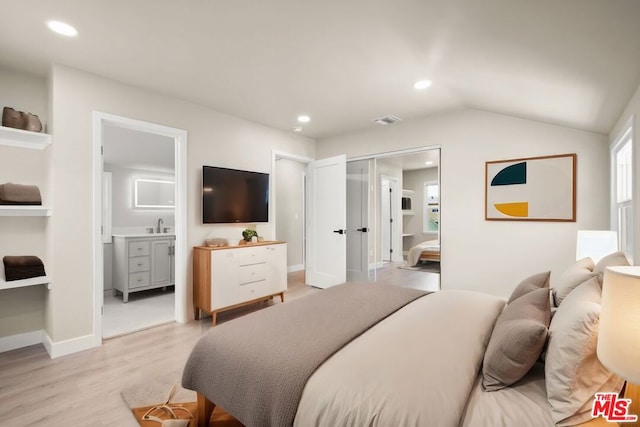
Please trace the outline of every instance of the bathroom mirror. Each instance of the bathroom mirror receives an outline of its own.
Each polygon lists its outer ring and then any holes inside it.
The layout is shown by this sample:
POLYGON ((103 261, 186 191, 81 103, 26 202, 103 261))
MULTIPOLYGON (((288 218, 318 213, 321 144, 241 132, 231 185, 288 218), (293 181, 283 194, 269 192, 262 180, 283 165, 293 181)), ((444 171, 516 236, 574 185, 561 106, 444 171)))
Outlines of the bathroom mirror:
POLYGON ((162 208, 167 209, 175 207, 175 183, 172 181, 148 179, 134 179, 134 208, 142 209, 155 208, 162 208))

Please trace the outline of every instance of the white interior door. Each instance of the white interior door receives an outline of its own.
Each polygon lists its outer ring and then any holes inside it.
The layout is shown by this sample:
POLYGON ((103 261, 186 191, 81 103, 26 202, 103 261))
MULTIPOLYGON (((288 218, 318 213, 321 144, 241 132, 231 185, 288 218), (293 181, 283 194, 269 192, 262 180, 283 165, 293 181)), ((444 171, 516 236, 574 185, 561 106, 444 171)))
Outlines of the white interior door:
POLYGON ((346 258, 347 280, 352 281, 369 281, 368 254, 370 228, 368 223, 369 211, 369 160, 361 160, 347 163, 347 232, 346 241, 347 249, 346 258))
POLYGON ((334 157, 315 161, 308 164, 306 171, 307 179, 306 183, 307 187, 307 227, 305 275, 306 284, 316 287, 325 288, 346 282, 346 155, 341 155, 334 157))

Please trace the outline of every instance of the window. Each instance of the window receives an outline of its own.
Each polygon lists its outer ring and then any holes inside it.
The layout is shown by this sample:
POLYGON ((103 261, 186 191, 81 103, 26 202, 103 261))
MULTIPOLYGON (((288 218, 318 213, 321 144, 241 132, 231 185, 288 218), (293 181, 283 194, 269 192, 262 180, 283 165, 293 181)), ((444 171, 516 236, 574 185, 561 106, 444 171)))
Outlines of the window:
POLYGON ((633 258, 633 174, 633 156, 632 133, 631 124, 622 133, 622 135, 613 146, 612 151, 612 164, 613 162, 612 174, 613 186, 612 190, 613 195, 612 199, 613 205, 612 217, 613 229, 618 232, 620 250, 622 250, 631 262, 633 258))
POLYGON ((440 212, 439 203, 439 187, 437 182, 424 182, 424 207, 423 212, 424 216, 423 221, 423 234, 432 233, 439 233, 440 212))

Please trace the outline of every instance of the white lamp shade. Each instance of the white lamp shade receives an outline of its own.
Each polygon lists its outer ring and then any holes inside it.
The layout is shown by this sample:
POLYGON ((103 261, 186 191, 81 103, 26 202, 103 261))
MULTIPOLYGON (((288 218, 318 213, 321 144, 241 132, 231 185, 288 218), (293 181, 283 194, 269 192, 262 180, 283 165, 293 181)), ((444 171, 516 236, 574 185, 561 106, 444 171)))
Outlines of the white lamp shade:
POLYGON ((598 357, 604 366, 621 377, 635 384, 640 384, 640 266, 627 266, 625 267, 610 267, 605 270, 602 295, 597 352, 598 357))
POLYGON ((577 234, 576 255, 576 261, 588 257, 589 257, 596 263, 605 256, 618 251, 618 236, 616 231, 602 230, 578 230, 577 234))

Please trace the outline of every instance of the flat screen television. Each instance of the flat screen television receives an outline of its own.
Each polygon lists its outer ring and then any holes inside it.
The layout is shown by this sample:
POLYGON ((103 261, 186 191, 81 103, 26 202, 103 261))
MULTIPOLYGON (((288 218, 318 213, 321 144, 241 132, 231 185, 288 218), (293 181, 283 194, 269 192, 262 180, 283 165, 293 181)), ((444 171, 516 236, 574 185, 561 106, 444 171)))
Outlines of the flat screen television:
POLYGON ((203 166, 202 179, 202 217, 203 223, 245 223, 268 222, 269 198, 269 173, 264 173, 208 166, 203 166))

